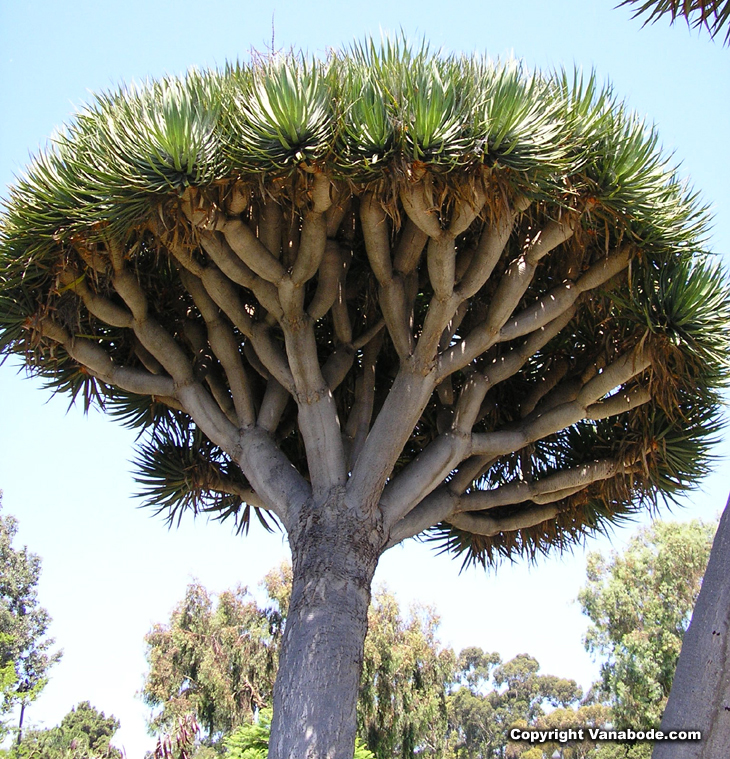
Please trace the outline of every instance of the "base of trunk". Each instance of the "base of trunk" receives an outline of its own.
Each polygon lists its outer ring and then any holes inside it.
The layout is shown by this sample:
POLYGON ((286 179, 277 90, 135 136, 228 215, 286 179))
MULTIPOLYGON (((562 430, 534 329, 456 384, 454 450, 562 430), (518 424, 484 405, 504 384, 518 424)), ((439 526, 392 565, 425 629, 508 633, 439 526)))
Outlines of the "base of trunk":
POLYGON ((307 520, 289 535, 292 548, 293 585, 274 694, 274 713, 269 751, 269 759, 353 759, 356 725, 356 709, 373 576, 382 546, 381 534, 373 520, 346 508, 344 494, 338 493, 319 506, 307 511, 307 520))

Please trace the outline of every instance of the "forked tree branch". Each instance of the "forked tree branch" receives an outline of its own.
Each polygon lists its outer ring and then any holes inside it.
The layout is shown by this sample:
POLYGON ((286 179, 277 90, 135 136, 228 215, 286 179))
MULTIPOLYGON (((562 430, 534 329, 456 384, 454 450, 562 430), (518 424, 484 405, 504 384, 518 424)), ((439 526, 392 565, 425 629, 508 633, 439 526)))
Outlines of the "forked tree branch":
POLYGON ((543 509, 528 507, 507 518, 495 518, 482 512, 502 506, 518 504, 529 501, 538 506, 544 506, 562 500, 599 481, 610 479, 619 474, 632 471, 634 463, 607 459, 591 462, 565 470, 532 482, 521 481, 508 483, 490 490, 475 490, 467 494, 455 493, 450 482, 443 484, 391 528, 388 548, 427 529, 445 521, 459 528, 483 535, 495 535, 501 532, 509 532, 535 525, 555 517, 559 511, 558 507, 543 509))
POLYGON ((484 375, 474 375, 466 385, 459 402, 451 429, 434 440, 401 472, 385 487, 381 501, 385 526, 392 526, 400 521, 444 481, 464 460, 480 456, 486 461, 520 450, 531 443, 560 431, 584 419, 597 419, 620 414, 649 401, 652 397, 646 388, 638 388, 621 391, 606 401, 598 402, 600 398, 642 373, 651 365, 648 353, 640 346, 617 360, 577 391, 575 399, 527 419, 509 429, 485 433, 470 434, 487 385, 484 375))
POLYGON ((161 398, 173 396, 175 391, 173 379, 168 376, 153 374, 145 370, 117 365, 101 346, 90 339, 72 336, 68 331, 49 317, 45 317, 39 322, 37 327, 41 335, 48 338, 61 345, 71 358, 89 371, 91 375, 111 385, 116 386, 127 392, 161 398))

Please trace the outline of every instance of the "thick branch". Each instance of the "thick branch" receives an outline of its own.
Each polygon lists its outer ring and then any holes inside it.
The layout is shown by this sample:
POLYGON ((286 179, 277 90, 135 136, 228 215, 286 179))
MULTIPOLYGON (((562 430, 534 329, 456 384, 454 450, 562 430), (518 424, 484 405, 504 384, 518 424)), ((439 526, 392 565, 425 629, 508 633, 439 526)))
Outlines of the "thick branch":
POLYGON ((245 265, 260 277, 269 282, 278 285, 286 274, 284 267, 280 262, 259 240, 251 229, 239 219, 225 219, 215 226, 223 233, 228 244, 245 265))
POLYGON ((315 294, 306 310, 313 321, 317 321, 326 315, 335 302, 338 296, 339 284, 344 276, 346 269, 338 244, 334 241, 327 241, 323 257, 319 269, 319 277, 315 294))
POLYGON ((496 518, 480 513, 464 513, 449 517, 446 521, 455 527, 472 533, 491 537, 506 532, 512 532, 532 527, 555 518, 560 511, 557 506, 545 505, 526 509, 514 515, 496 518))
POLYGON ((148 306, 144 292, 133 274, 124 268, 119 251, 111 250, 111 256, 115 271, 112 283, 133 314, 133 331, 142 344, 162 365, 175 381, 175 392, 171 394, 179 400, 198 426, 212 441, 231 454, 237 446, 238 430, 201 384, 195 381, 191 363, 182 349, 166 330, 148 315, 148 306))
POLYGON ((70 357, 82 366, 87 368, 94 376, 109 384, 131 393, 157 397, 174 396, 174 382, 170 377, 157 375, 138 369, 116 365, 108 354, 97 343, 85 338, 73 337, 62 327, 49 318, 44 318, 40 324, 40 333, 62 345, 70 357))
POLYGON ((347 487, 348 492, 356 493, 364 500, 377 497, 382 491, 383 487, 430 398, 435 386, 434 371, 424 374, 411 371, 409 367, 402 367, 398 374, 369 434, 355 465, 347 487))
MULTIPOLYGON (((584 385, 577 394, 576 398, 525 420, 514 429, 473 435, 472 454, 499 456, 520 449, 530 443, 560 431, 586 418, 592 418, 590 408, 603 396, 645 371, 651 364, 648 353, 640 347, 618 359, 601 373, 584 385)), ((623 400, 611 405, 611 409, 617 414, 627 409, 631 402, 623 400)), ((640 393, 632 397, 636 401, 646 402, 650 399, 648 393, 640 393)), ((594 410, 604 419, 607 415, 607 407, 601 404, 594 410)))
POLYGON ((573 305, 581 294, 601 285, 628 267, 630 256, 630 249, 626 247, 616 254, 601 260, 595 264, 582 276, 575 283, 567 282, 551 291, 542 298, 507 322, 500 331, 499 340, 506 341, 533 332, 556 318, 573 305))
POLYGON ((272 434, 276 431, 288 402, 291 397, 287 390, 272 377, 268 381, 262 402, 257 421, 258 426, 272 434))
POLYGON ((360 214, 366 251, 373 272, 380 286, 379 299, 383 316, 399 357, 403 361, 411 354, 413 347, 413 338, 410 328, 402 276, 393 274, 388 227, 385 211, 380 203, 371 192, 362 199, 360 206, 360 214))
POLYGON ((362 373, 355 382, 355 399, 350 411, 345 428, 345 438, 349 449, 348 458, 348 466, 350 470, 354 467, 369 432, 374 405, 376 377, 376 362, 382 346, 382 337, 377 337, 377 332, 373 339, 364 345, 362 360, 362 373))
POLYGON ((541 496, 552 495, 570 490, 581 489, 593 483, 611 478, 627 469, 628 465, 615 460, 605 459, 570 468, 532 482, 522 480, 503 485, 492 490, 477 490, 461 496, 453 513, 481 511, 496 508, 500 506, 517 504, 530 500, 534 501, 541 496))
POLYGON ((236 338, 228 323, 222 319, 218 308, 197 277, 182 269, 180 273, 182 282, 190 294, 206 324, 208 332, 208 340, 225 373, 240 426, 252 426, 255 422, 255 413, 252 392, 236 338))
POLYGON ((228 279, 252 291, 261 305, 269 312, 281 319, 281 308, 276 289, 271 283, 258 276, 235 254, 226 241, 220 238, 217 233, 206 231, 201 231, 200 238, 202 246, 210 258, 228 279))
POLYGON ((498 341, 500 331, 522 298, 532 281, 538 262, 549 252, 570 238, 573 234, 575 221, 571 218, 560 222, 552 221, 525 244, 522 254, 508 267, 497 288, 485 320, 461 341, 444 354, 441 359, 440 375, 445 376, 466 366, 498 341))

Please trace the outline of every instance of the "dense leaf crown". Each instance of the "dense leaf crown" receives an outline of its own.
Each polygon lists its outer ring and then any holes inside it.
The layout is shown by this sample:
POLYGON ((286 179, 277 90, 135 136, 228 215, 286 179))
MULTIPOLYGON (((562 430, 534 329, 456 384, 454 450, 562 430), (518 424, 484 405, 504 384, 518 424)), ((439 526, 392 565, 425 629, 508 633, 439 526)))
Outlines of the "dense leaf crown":
MULTIPOLYGON (((233 457, 190 421, 183 405, 160 392, 136 393, 111 381, 95 357, 163 377, 159 356, 125 322, 124 306, 134 302, 118 288, 122 268, 132 271, 147 296, 146 306, 223 409, 231 386, 204 334, 212 325, 188 283, 191 277, 231 276, 238 317, 230 317, 256 408, 274 408, 266 389, 275 367, 262 358, 261 345, 274 352, 285 343, 269 290, 291 271, 318 177, 326 176, 342 213, 329 215, 327 236, 337 247, 341 299, 359 320, 344 333, 327 290, 327 254, 305 276, 320 364, 336 365, 327 376, 345 429, 369 360, 377 367, 369 418, 375 418, 408 351, 393 333, 386 288, 403 281, 412 342, 427 330, 429 306, 478 276, 469 258, 505 208, 515 208, 512 232, 488 276, 449 323, 456 324, 439 346, 441 358, 493 317, 501 277, 514 276, 513 265, 541 229, 570 222, 570 234, 538 267, 516 302, 518 315, 544 302, 545 293, 569 294, 571 283, 594 281, 597 266, 626 252, 630 261, 621 274, 579 296, 563 328, 497 381, 487 368, 515 352, 525 330, 508 333, 446 377, 426 405, 393 472, 401 471, 445 432, 475 370, 493 383, 471 432, 483 435, 525 427, 554 396, 538 387, 558 373, 553 389, 587 382, 627 351, 653 356, 650 368, 606 391, 628 395, 642 385, 650 394, 621 414, 576 421, 478 467, 460 492, 470 494, 544 479, 597 460, 614 462, 611 472, 578 489, 562 487, 555 517, 533 524, 512 518, 547 501, 545 493, 502 504, 488 513, 512 528, 476 531, 444 522, 432 532, 445 547, 482 562, 501 552, 540 550, 576 539, 654 499, 690 487, 705 470, 719 423, 719 389, 727 375, 729 299, 724 275, 705 255, 706 211, 660 150, 657 134, 590 75, 531 72, 518 62, 440 54, 388 39, 380 47, 368 40, 322 62, 299 55, 274 56, 103 93, 76 115, 10 190, 0 225, 0 351, 20 354, 54 389, 102 406, 145 434, 138 463, 148 500, 173 518, 187 507, 233 517, 244 527, 250 515, 249 482, 233 457), (477 206, 473 221, 456 236, 451 284, 444 284, 430 254, 374 268, 360 218, 367 198, 377 198, 395 252, 421 233, 408 200, 413 187, 425 187, 432 206, 417 217, 434 240, 468 206, 477 206), (215 256, 225 242, 215 219, 240 220, 262 240, 273 203, 283 227, 272 255, 227 269, 215 256), (81 343, 94 369, 78 358, 81 343), (387 328, 373 341, 384 315, 387 328)), ((303 476, 311 468, 291 404, 269 432, 303 476)), ((217 304, 234 302, 206 283, 217 304)), ((455 491, 456 468, 446 477, 455 491)))

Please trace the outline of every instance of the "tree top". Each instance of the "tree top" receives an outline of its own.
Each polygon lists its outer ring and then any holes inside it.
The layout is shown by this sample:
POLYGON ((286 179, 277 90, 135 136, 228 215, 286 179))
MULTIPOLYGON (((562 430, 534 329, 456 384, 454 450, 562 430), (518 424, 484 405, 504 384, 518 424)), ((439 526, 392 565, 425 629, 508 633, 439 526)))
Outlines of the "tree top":
POLYGON ((727 377, 730 302, 725 277, 706 252, 707 211, 660 149, 658 135, 592 75, 530 71, 517 62, 431 53, 427 46, 387 40, 379 47, 368 40, 322 61, 295 54, 261 57, 217 71, 196 71, 99 95, 37 156, 10 192, 0 223, 0 352, 18 354, 55 389, 97 404, 144 433, 138 465, 148 500, 174 518, 187 508, 233 517, 246 527, 251 513, 273 513, 289 529, 309 496, 340 486, 378 501, 391 542, 430 530, 440 544, 473 560, 567 544, 639 507, 692 486, 708 466, 708 452, 719 426, 720 390, 727 377))

